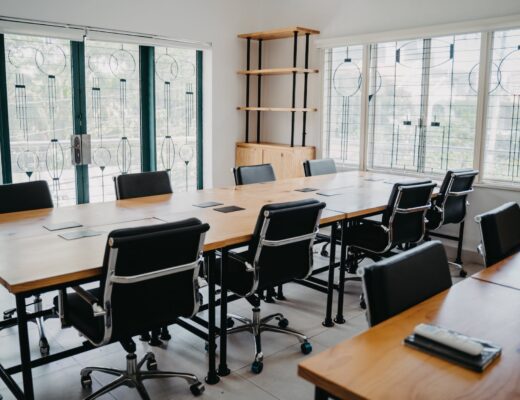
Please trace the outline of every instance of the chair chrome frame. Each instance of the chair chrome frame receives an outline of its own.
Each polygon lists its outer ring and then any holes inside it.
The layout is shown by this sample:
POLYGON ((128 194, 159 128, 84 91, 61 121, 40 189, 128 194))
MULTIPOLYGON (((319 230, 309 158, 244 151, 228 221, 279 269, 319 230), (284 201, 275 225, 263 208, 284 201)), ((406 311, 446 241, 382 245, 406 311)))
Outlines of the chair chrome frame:
MULTIPOLYGON (((112 341, 112 314, 111 299, 114 284, 132 284, 191 270, 193 271, 194 307, 190 316, 197 314, 200 304, 195 295, 199 289, 198 278, 200 266, 204 264, 203 251, 205 233, 202 233, 199 241, 197 258, 194 262, 136 275, 130 276, 119 276, 115 274, 118 252, 117 244, 129 238, 114 239, 110 238, 108 244, 110 248, 103 304, 89 292, 78 285, 72 288, 84 301, 91 305, 94 316, 104 318, 104 334, 102 339, 97 342, 87 337, 90 342, 97 347, 105 345, 112 341)), ((195 375, 181 372, 158 371, 154 353, 148 351, 138 363, 135 353, 131 352, 126 357, 127 363, 126 370, 100 367, 86 367, 81 370, 81 382, 84 387, 90 386, 92 382, 90 375, 95 371, 117 376, 115 380, 88 396, 84 400, 91 400, 99 397, 123 385, 136 388, 142 399, 150 398, 142 382, 149 379, 170 378, 180 378, 187 381, 193 394, 198 395, 204 391, 204 386, 195 375), (149 371, 140 371, 145 363, 149 371)), ((64 322, 63 299, 60 292, 60 317, 64 322)))
MULTIPOLYGON (((255 337, 255 360, 253 364, 253 368, 260 368, 253 371, 258 373, 262 370, 263 353, 262 353, 260 336, 261 332, 265 331, 281 333, 291 335, 297 338, 301 344, 303 353, 307 354, 312 349, 307 337, 303 334, 287 327, 288 322, 284 315, 280 313, 272 314, 260 319, 260 307, 253 307, 253 319, 246 318, 235 314, 228 314, 228 317, 241 323, 242 325, 230 328, 226 331, 228 335, 240 332, 249 332, 255 337), (279 321, 278 327, 268 323, 275 319, 279 321)), ((277 247, 304 241, 309 240, 309 268, 304 279, 308 277, 312 273, 313 267, 313 247, 319 228, 322 210, 319 210, 313 231, 312 233, 284 239, 280 240, 269 240, 265 238, 269 226, 270 218, 270 213, 267 209, 264 213, 264 220, 260 232, 260 239, 257 247, 252 265, 245 260, 238 258, 236 254, 230 252, 229 257, 237 257, 240 261, 245 263, 247 271, 253 274, 253 283, 250 291, 242 297, 248 297, 254 295, 258 289, 260 277, 261 269, 259 262, 264 247, 277 247)))
POLYGON ((477 246, 477 251, 481 256, 483 259, 483 263, 485 267, 487 267, 486 252, 485 246, 484 243, 484 235, 482 229, 481 221, 481 217, 482 216, 478 215, 474 217, 474 221, 476 222, 479 227, 480 237, 480 242, 477 246))

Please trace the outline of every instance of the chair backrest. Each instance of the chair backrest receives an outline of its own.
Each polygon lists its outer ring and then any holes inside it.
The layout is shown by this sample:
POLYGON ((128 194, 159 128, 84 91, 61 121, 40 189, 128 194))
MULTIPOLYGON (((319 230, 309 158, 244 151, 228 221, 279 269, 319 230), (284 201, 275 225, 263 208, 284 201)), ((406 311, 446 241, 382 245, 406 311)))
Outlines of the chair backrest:
POLYGON ((313 176, 328 174, 336 173, 337 171, 335 163, 333 159, 327 158, 329 159, 309 160, 304 161, 303 165, 304 169, 304 173, 306 177, 313 176))
POLYGON ((312 247, 317 233, 321 213, 326 204, 313 199, 267 205, 263 206, 259 214, 253 236, 249 246, 247 258, 249 262, 255 269, 255 287, 251 290, 250 294, 254 293, 258 287, 274 286, 295 279, 303 279, 311 272, 313 259, 312 247))
POLYGON ((392 189, 387 208, 383 214, 382 222, 389 230, 390 241, 392 245, 404 243, 417 242, 421 240, 425 232, 425 215, 427 211, 431 206, 431 198, 433 190, 436 184, 428 180, 422 181, 399 183, 395 183, 392 189))
POLYGON ((482 243, 479 245, 479 249, 484 258, 485 266, 490 266, 515 253, 520 251, 520 208, 518 203, 510 202, 485 213, 476 216, 475 220, 480 226, 482 243))
POLYGON ((455 223, 459 223, 463 221, 466 215, 467 197, 473 190, 473 181, 480 171, 471 169, 459 169, 455 170, 448 170, 442 183, 438 194, 434 201, 434 206, 438 206, 442 214, 441 224, 455 223))
POLYGON ((198 309, 199 301, 197 297, 198 289, 197 279, 205 235, 209 228, 209 224, 203 224, 198 219, 193 218, 181 221, 142 227, 114 230, 108 236, 103 267, 101 287, 104 308, 109 311, 105 317, 105 332, 104 341, 131 337, 140 332, 174 323, 178 317, 191 317, 198 309))
POLYGON ((114 178, 116 197, 119 200, 140 197, 168 194, 172 194, 172 189, 169 174, 165 171, 155 171, 151 172, 146 172, 120 175, 114 178))
POLYGON ((364 293, 367 304, 367 315, 369 324, 373 326, 449 288, 452 284, 448 261, 443 245, 438 241, 430 241, 409 250, 383 260, 379 262, 358 270, 358 274, 362 276, 364 293))
POLYGON ((275 174, 273 168, 271 164, 258 164, 260 165, 241 166, 234 169, 233 170, 236 185, 242 185, 275 181, 276 179, 275 174))
POLYGON ((53 208, 53 203, 51 194, 48 185, 46 181, 40 180, 42 181, 37 181, 0 185, 0 213, 6 213, 32 210, 48 208, 53 208))

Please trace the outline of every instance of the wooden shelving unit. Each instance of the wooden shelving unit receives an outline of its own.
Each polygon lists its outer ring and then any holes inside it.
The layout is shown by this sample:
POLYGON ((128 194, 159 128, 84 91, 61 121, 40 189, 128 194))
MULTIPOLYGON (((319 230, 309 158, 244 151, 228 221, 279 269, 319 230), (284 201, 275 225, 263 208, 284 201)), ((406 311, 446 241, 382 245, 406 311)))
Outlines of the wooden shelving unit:
POLYGON ((318 30, 295 26, 287 28, 251 33, 241 34, 237 37, 247 40, 247 68, 236 72, 246 77, 246 105, 237 107, 237 110, 244 111, 246 116, 245 127, 245 143, 237 143, 235 164, 239 166, 266 163, 272 164, 278 178, 286 178, 303 176, 302 161, 309 159, 314 159, 316 152, 314 147, 305 145, 306 134, 307 112, 316 112, 318 108, 308 107, 307 102, 307 95, 308 75, 319 73, 318 69, 310 68, 308 64, 309 52, 309 37, 313 34, 319 34, 318 30), (271 107, 262 105, 261 98, 262 77, 276 76, 277 75, 287 75, 292 76, 292 101, 290 107, 271 107), (260 121, 261 112, 290 112, 291 116, 290 144, 261 142, 260 121), (293 38, 293 60, 291 67, 277 68, 262 68, 262 45, 264 41, 293 38), (296 78, 298 74, 303 74, 303 107, 296 107, 296 78), (295 121, 296 113, 302 113, 302 139, 301 146, 295 146, 295 121), (297 66, 298 37, 305 37, 305 64, 302 68, 297 66), (250 143, 249 136, 249 122, 250 112, 256 112, 256 143, 250 143), (254 39, 258 42, 258 65, 256 69, 251 69, 251 43, 254 39), (257 78, 257 103, 255 107, 250 104, 250 85, 252 76, 257 78))

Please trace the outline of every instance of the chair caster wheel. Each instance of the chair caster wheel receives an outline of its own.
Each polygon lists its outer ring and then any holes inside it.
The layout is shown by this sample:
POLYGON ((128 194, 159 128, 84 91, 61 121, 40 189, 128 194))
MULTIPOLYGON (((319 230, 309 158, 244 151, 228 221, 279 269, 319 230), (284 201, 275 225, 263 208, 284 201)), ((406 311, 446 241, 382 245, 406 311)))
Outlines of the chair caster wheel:
POLYGON ((198 382, 190 386, 190 389, 191 393, 195 396, 199 396, 204 392, 205 388, 205 387, 202 383, 198 382))
POLYGON ((147 342, 151 340, 151 337, 149 333, 147 332, 142 334, 141 334, 139 338, 140 341, 145 341, 147 342))
POLYGON ((158 367, 157 363, 155 359, 148 359, 146 363, 147 370, 150 371, 155 371, 159 368, 158 367))
POLYGON ((50 347, 46 338, 41 338, 39 342, 40 354, 44 357, 49 355, 50 351, 50 347))
POLYGON ((361 309, 365 310, 367 307, 366 302, 364 298, 360 299, 360 301, 359 306, 360 304, 361 309))
POLYGON ((152 336, 148 343, 150 346, 157 347, 162 345, 162 342, 158 337, 154 337, 152 336))
POLYGON ((90 374, 90 373, 87 375, 81 375, 81 385, 83 389, 90 389, 92 386, 92 380, 90 374))
POLYGON ((465 270, 461 269, 459 273, 459 276, 463 278, 465 278, 467 276, 467 272, 465 270))
POLYGON ((259 374, 262 372, 263 368, 263 362, 255 360, 252 364, 251 367, 251 371, 255 374, 259 374))
POLYGON ((289 324, 289 323, 288 319, 284 318, 283 318, 278 321, 278 326, 283 329, 287 328, 289 324))
POLYGON ((232 328, 235 324, 234 320, 232 319, 234 318, 228 317, 227 320, 226 325, 227 323, 227 328, 232 328))
POLYGON ((329 257, 329 252, 326 250, 322 250, 320 253, 321 256, 325 257, 329 257))
POLYGON ((310 354, 312 351, 312 344, 309 342, 305 342, 301 344, 301 352, 305 355, 310 354))

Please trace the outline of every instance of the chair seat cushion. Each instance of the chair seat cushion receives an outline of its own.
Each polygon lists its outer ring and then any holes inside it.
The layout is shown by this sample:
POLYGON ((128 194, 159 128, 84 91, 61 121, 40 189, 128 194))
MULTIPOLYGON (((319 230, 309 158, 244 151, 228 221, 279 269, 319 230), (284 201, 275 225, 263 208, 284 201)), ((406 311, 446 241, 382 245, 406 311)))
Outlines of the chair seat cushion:
POLYGON ((346 237, 347 245, 364 249, 377 253, 383 252, 388 244, 388 235, 383 228, 382 225, 372 221, 364 221, 359 225, 347 228, 346 237))
MULTIPOLYGON (((102 340, 104 333, 104 317, 94 317, 91 305, 81 298, 76 292, 72 293, 67 293, 65 312, 65 319, 67 323, 71 325, 93 342, 98 342, 102 340)), ((99 287, 94 289, 88 290, 92 295, 98 299, 99 299, 103 296, 99 287)), ((57 309, 58 306, 58 297, 54 297, 54 304, 57 309)))

